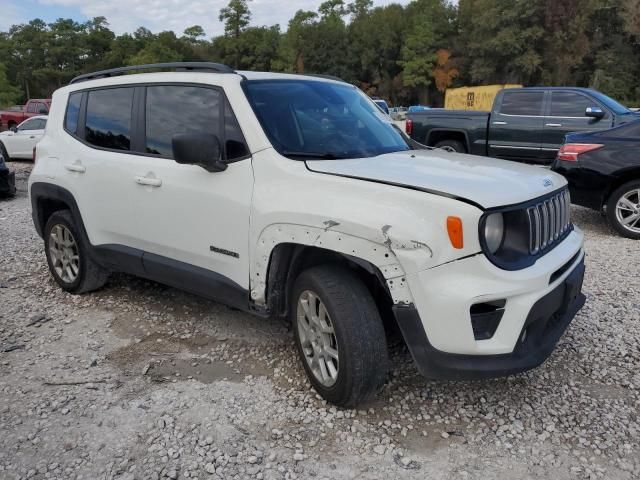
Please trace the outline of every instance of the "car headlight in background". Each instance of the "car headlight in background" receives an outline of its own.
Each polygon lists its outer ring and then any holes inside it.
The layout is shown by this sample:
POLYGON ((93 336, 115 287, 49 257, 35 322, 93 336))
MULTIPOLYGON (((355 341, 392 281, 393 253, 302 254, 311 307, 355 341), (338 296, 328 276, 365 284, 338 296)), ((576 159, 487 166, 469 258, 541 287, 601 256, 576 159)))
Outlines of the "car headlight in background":
POLYGON ((504 225, 504 218, 502 213, 498 212, 490 215, 486 218, 484 226, 484 237, 488 250, 492 253, 496 253, 500 247, 503 241, 505 232, 504 225))

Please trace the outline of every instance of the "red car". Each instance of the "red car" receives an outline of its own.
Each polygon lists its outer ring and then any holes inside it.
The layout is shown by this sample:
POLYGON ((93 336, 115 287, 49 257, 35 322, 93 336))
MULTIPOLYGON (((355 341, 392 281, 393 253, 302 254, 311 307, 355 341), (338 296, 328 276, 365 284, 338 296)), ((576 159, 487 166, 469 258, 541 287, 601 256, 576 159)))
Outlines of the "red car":
POLYGON ((7 130, 17 126, 26 119, 36 115, 47 115, 51 105, 51 99, 31 99, 23 106, 21 110, 16 110, 12 109, 8 110, 0 111, 0 131, 7 130))

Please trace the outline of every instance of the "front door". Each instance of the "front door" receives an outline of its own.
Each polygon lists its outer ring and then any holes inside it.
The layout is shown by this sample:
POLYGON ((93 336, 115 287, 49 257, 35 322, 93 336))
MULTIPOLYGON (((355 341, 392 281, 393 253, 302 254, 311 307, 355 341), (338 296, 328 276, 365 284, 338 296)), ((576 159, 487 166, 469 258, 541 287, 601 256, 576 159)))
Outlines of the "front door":
POLYGON ((10 157, 19 158, 32 158, 33 153, 33 149, 38 141, 42 138, 46 124, 46 119, 42 118, 31 118, 19 125, 16 133, 9 138, 6 146, 10 157))
POLYGON ((549 109, 545 117, 542 144, 542 155, 549 160, 554 160, 567 134, 607 129, 612 127, 612 115, 603 107, 594 100, 579 92, 556 90, 551 93, 551 100, 549 109), (605 116, 599 119, 585 116, 587 107, 596 107, 601 109, 605 112, 605 116))
MULTIPOLYGON (((247 290, 249 277, 248 235, 253 182, 252 164, 239 127, 221 89, 216 87, 185 85, 158 85, 146 87, 144 148, 147 155, 138 157, 134 175, 137 183, 137 190, 132 202, 136 207, 145 268, 152 276, 159 277, 166 275, 173 277, 164 280, 170 284, 176 284, 178 278, 211 279, 211 288, 216 288, 219 280, 224 283, 229 280, 247 290), (173 159, 172 136, 179 133, 201 133, 216 134, 220 141, 228 168, 220 172, 209 172, 199 166, 178 164, 173 159)), ((190 285, 182 285, 186 289, 208 294, 190 285)))
POLYGON ((543 116, 544 92, 518 89, 503 91, 501 100, 496 101, 495 110, 491 113, 488 140, 488 150, 489 156, 514 160, 530 161, 534 162, 538 160, 540 156, 544 117, 543 116))

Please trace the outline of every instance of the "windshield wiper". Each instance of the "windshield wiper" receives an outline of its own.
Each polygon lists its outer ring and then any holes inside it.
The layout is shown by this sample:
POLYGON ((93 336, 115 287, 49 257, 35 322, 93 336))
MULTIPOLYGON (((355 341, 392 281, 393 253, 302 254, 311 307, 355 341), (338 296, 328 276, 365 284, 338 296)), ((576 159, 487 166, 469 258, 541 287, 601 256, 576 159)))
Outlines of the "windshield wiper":
POLYGON ((285 151, 287 150, 281 152, 282 155, 289 157, 307 159, 325 159, 329 160, 334 159, 343 159, 348 157, 340 156, 330 152, 314 152, 292 151, 285 151))

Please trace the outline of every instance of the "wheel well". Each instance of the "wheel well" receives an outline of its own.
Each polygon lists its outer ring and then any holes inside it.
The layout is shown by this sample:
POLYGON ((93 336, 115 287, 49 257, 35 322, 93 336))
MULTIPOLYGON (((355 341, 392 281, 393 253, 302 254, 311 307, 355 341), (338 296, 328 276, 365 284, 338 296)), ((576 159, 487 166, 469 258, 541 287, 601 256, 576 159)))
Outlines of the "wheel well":
POLYGON ((607 204, 612 193, 616 190, 621 186, 628 182, 636 180, 640 180, 640 168, 625 172, 624 174, 614 179, 609 185, 603 197, 603 207, 607 204))
POLYGON ((440 131, 430 132, 428 136, 427 143, 428 146, 434 146, 438 143, 445 140, 452 140, 459 141, 465 148, 468 152, 467 138, 463 132, 453 131, 444 131, 440 131))
POLYGON ((71 210, 70 206, 61 200, 48 198, 41 198, 37 200, 38 217, 37 215, 39 231, 44 233, 44 228, 50 216, 55 212, 61 210, 71 210))
POLYGON ((284 243, 276 246, 271 254, 267 275, 267 307, 271 314, 285 319, 288 313, 289 295, 295 280, 302 271, 317 265, 330 263, 342 265, 356 274, 363 282, 375 300, 386 327, 392 319, 395 327, 395 318, 392 310, 393 302, 383 275, 375 265, 356 257, 317 247, 297 244, 284 243))

